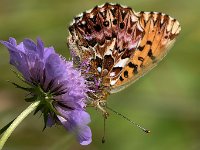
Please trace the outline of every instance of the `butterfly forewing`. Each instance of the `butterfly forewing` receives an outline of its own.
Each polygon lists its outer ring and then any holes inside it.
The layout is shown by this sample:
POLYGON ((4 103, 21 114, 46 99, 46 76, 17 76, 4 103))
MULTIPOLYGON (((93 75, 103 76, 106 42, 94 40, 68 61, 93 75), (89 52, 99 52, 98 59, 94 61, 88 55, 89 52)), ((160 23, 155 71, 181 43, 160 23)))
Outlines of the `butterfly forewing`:
POLYGON ((97 7, 76 17, 73 22, 69 27, 70 33, 68 40, 69 47, 72 55, 74 64, 81 69, 86 76, 90 76, 90 78, 96 85, 96 81, 99 83, 97 88, 101 88, 108 87, 109 92, 114 93, 124 88, 132 83, 151 69, 166 55, 169 47, 174 41, 180 30, 179 22, 165 14, 153 12, 134 12, 131 8, 119 6, 118 4, 114 5, 106 3, 102 6, 97 7))

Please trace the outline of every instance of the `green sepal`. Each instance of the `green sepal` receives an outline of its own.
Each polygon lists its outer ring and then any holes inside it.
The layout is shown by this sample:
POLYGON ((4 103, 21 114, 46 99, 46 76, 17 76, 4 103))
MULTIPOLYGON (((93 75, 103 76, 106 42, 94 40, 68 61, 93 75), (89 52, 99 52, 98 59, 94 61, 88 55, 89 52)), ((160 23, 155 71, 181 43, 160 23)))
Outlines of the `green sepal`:
POLYGON ((34 114, 34 115, 38 113, 39 111, 43 109, 45 105, 40 103, 38 107, 35 109, 34 114))
POLYGON ((28 102, 32 102, 37 100, 37 96, 35 94, 33 97, 25 98, 25 101, 28 102))
POLYGON ((2 128, 0 130, 0 136, 3 132, 4 134, 4 131, 6 131, 16 118, 14 119, 2 128))
POLYGON ((18 79, 27 84, 31 86, 32 86, 32 84, 28 82, 24 79, 22 75, 15 71, 16 70, 11 69, 11 71, 15 74, 18 79))
POLYGON ((43 131, 46 129, 48 117, 48 113, 47 112, 43 112, 44 125, 42 132, 43 131))
POLYGON ((26 88, 19 85, 11 81, 7 81, 9 82, 15 86, 15 87, 29 92, 33 92, 35 90, 32 88, 26 88))

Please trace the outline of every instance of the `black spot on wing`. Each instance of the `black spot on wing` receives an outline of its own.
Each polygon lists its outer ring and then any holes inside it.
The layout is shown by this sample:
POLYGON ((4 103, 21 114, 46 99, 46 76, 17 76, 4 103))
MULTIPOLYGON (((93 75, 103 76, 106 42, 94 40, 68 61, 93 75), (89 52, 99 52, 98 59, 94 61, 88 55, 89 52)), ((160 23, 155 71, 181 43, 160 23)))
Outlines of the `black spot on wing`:
POLYGON ((128 70, 124 71, 124 77, 127 78, 128 78, 128 71, 126 71, 128 70))
POLYGON ((120 25, 120 29, 124 29, 125 26, 123 22, 121 22, 120 25))
POLYGON ((122 20, 124 20, 126 15, 127 15, 127 12, 125 10, 124 12, 122 11, 121 10, 122 20))
POLYGON ((142 63, 144 60, 144 58, 142 57, 138 57, 138 61, 139 59, 142 63))
POLYGON ((107 27, 109 26, 109 21, 104 21, 103 24, 106 28, 107 27))
POLYGON ((114 19, 113 22, 114 25, 117 25, 117 19, 114 19))
POLYGON ((91 17, 93 18, 89 18, 95 25, 97 21, 97 17, 95 16, 91 17))
POLYGON ((100 32, 101 30, 101 26, 98 24, 94 26, 95 31, 100 32))
POLYGON ((146 44, 151 46, 152 45, 152 41, 147 40, 149 41, 146 42, 146 44))
POLYGON ((148 53, 148 56, 154 61, 156 58, 157 57, 153 56, 152 49, 150 49, 148 53))
POLYGON ((94 39, 90 39, 92 40, 87 40, 88 44, 93 47, 97 44, 97 41, 94 39))
POLYGON ((113 17, 117 16, 116 15, 116 13, 117 9, 114 8, 109 10, 111 11, 113 17))
POLYGON ((141 51, 144 49, 145 45, 141 47, 140 45, 138 48, 138 50, 141 51))
POLYGON ((133 72, 135 74, 139 73, 138 72, 137 67, 138 69, 138 65, 134 64, 131 62, 129 62, 128 65, 129 67, 134 69, 133 72))
POLYGON ((120 82, 121 81, 125 80, 121 77, 123 76, 120 76, 119 80, 120 78, 120 82))

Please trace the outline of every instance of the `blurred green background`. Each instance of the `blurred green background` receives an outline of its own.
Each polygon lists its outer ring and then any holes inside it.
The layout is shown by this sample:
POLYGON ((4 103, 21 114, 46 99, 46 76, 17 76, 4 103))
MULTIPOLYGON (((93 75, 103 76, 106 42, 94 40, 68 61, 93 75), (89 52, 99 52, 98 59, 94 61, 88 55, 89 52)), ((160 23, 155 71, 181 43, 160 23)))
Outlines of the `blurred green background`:
MULTIPOLYGON (((58 126, 49 128, 42 132, 43 122, 41 115, 34 116, 30 115, 15 131, 11 136, 5 146, 5 150, 89 150, 107 150, 111 149, 118 150, 191 150, 200 150, 200 83, 200 20, 199 22, 200 14, 200 1, 195 0, 118 0, 108 2, 115 2, 132 7, 136 11, 157 11, 166 13, 174 17, 179 20, 182 27, 181 33, 175 45, 165 59, 152 71, 128 88, 121 92, 114 94, 109 97, 108 103, 110 107, 115 109, 142 125, 151 130, 151 134, 147 135, 118 116, 112 113, 106 123, 106 143, 102 145, 101 140, 103 133, 103 119, 100 113, 93 109, 88 109, 92 117, 92 121, 90 125, 93 133, 93 142, 87 146, 80 146, 72 135, 66 132, 63 128, 58 126)), ((11 36, 20 41, 24 38, 32 38, 41 37, 47 47, 53 45, 58 52, 68 58, 69 54, 66 44, 66 38, 68 34, 67 28, 74 16, 97 5, 107 2, 103 0, 59 0, 55 1, 51 0, 0 0, 0 39, 6 40, 11 36)), ((8 51, 0 44, 0 127, 2 127, 7 123, 14 118, 24 109, 29 105, 22 100, 26 93, 15 88, 5 80, 18 81, 10 69, 8 51)))

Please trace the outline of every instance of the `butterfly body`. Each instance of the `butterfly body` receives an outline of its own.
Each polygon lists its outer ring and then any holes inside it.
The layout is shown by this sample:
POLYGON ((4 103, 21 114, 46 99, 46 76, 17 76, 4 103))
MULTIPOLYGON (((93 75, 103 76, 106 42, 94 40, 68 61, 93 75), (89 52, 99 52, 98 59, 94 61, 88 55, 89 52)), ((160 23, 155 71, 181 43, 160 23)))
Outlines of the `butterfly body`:
POLYGON ((122 6, 118 4, 117 5, 107 3, 105 5, 99 6, 76 17, 69 28, 70 34, 68 40, 68 44, 70 49, 74 64, 78 68, 82 70, 82 73, 86 78, 91 91, 89 95, 95 107, 102 108, 109 94, 117 92, 127 87, 154 67, 167 53, 175 38, 180 33, 180 26, 177 20, 172 18, 169 16, 162 13, 152 12, 134 12, 131 8, 122 6))

